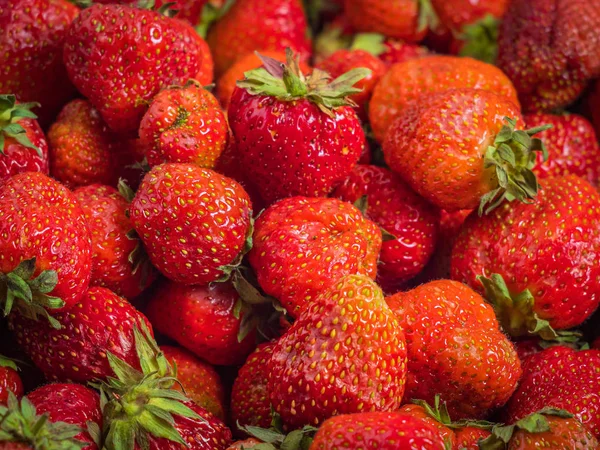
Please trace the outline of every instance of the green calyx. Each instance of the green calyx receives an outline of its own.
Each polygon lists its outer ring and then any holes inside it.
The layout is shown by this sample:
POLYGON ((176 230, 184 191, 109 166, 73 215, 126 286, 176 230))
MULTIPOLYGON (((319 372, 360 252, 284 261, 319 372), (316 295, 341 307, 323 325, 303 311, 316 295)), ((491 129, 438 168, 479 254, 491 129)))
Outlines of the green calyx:
POLYGON ((199 24, 195 28, 198 35, 205 39, 211 26, 222 18, 232 7, 236 0, 226 0, 224 4, 220 7, 215 6, 210 0, 204 6, 201 15, 199 24))
POLYGON ((257 54, 263 62, 264 67, 246 72, 245 79, 237 82, 239 87, 247 90, 250 94, 272 96, 282 101, 292 101, 302 99, 306 99, 316 104, 326 114, 333 116, 333 109, 343 106, 355 106, 355 103, 347 97, 360 91, 353 86, 372 72, 368 69, 364 68, 353 69, 332 81, 328 73, 318 69, 314 69, 313 73, 307 77, 300 71, 299 60, 290 49, 286 49, 287 60, 285 64, 274 59, 257 54))
POLYGON ((47 414, 37 415, 35 407, 26 397, 20 401, 10 391, 7 406, 0 406, 0 441, 5 441, 24 444, 36 450, 80 450, 89 444, 74 438, 83 431, 80 427, 62 422, 50 422, 47 414))
POLYGON ((10 368, 11 369, 15 371, 16 371, 20 370, 16 364, 17 361, 13 359, 0 355, 0 367, 10 368))
POLYGON ((0 300, 3 304, 3 310, 4 316, 8 316, 15 307, 23 316, 36 321, 39 315, 43 317, 56 329, 61 329, 60 323, 49 314, 47 310, 58 309, 64 306, 64 300, 48 295, 56 286, 58 282, 57 272, 53 270, 45 270, 35 277, 36 257, 22 262, 11 272, 6 274, 0 272, 0 300))
POLYGON ((539 188, 537 178, 532 171, 536 162, 536 152, 541 152, 545 162, 548 158, 548 153, 541 139, 531 137, 536 134, 549 129, 551 125, 542 126, 527 130, 516 130, 516 120, 505 117, 506 123, 497 135, 492 145, 488 147, 484 156, 484 168, 494 168, 499 187, 481 197, 479 209, 479 215, 488 214, 506 200, 510 201, 517 200, 529 204, 537 195, 539 188))
POLYGON ((385 36, 377 33, 360 33, 355 35, 352 43, 349 50, 361 50, 366 51, 374 55, 374 56, 378 56, 385 52, 386 48, 384 44, 385 36))
POLYGON ((233 273, 239 269, 246 254, 252 249, 253 243, 254 223, 254 219, 250 216, 250 223, 245 237, 244 246, 240 252, 236 257, 230 264, 218 267, 224 274, 215 282, 225 282, 231 279, 233 273))
POLYGON ((26 118, 33 119, 37 119, 37 115, 30 110, 41 105, 38 103, 21 103, 17 104, 15 95, 5 94, 0 96, 0 154, 4 154, 4 150, 6 138, 11 138, 18 142, 22 146, 35 150, 40 157, 43 156, 41 150, 31 142, 27 136, 26 131, 18 122, 22 119, 26 118))
POLYGON ((489 13, 488 15, 476 22, 465 26, 460 34, 456 37, 464 43, 459 53, 460 56, 466 56, 474 58, 490 64, 494 64, 497 58, 498 46, 498 37, 500 20, 489 13))
POLYGON ((434 29, 439 25, 439 19, 431 3, 431 0, 418 0, 419 9, 418 24, 418 31, 422 32, 428 29, 434 29))
POLYGON ((317 428, 310 426, 306 426, 299 430, 295 430, 287 433, 283 430, 283 426, 281 418, 277 413, 272 410, 272 420, 270 428, 267 429, 253 426, 238 426, 238 428, 253 437, 263 442, 253 447, 253 450, 309 450, 316 432, 317 428))

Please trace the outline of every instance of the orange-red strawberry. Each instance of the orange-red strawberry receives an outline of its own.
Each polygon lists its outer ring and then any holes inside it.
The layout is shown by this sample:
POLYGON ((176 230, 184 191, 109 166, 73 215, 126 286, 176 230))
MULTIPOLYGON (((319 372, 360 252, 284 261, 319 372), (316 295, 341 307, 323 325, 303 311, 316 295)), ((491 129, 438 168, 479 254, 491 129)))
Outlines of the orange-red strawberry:
POLYGON ((467 426, 468 427, 461 428, 455 432, 456 438, 456 450, 481 450, 480 443, 483 440, 489 437, 491 433, 489 430, 482 429, 477 427, 467 426))
POLYGON ((486 292, 486 298, 493 303, 503 327, 513 336, 528 336, 535 331, 545 338, 556 337, 552 328, 559 330, 572 328, 584 322, 600 304, 600 262, 595 256, 600 250, 600 231, 597 224, 600 219, 600 197, 594 188, 581 178, 571 175, 548 179, 536 200, 531 204, 513 202, 505 204, 485 217, 470 216, 455 243, 452 256, 452 278, 464 282, 481 292, 486 292))
POLYGON ((506 75, 494 66, 473 59, 439 55, 414 59, 392 66, 376 86, 369 106, 369 119, 376 138, 382 142, 388 129, 409 103, 423 95, 427 96, 450 89, 465 88, 481 89, 488 90, 505 97, 518 107, 517 95, 513 85, 506 75))
POLYGON ((154 266, 170 279, 180 283, 204 285, 223 277, 230 270, 230 266, 238 264, 241 257, 248 249, 247 237, 251 231, 251 205, 247 194, 238 183, 211 170, 188 164, 167 163, 154 167, 145 177, 130 206, 129 213, 135 229, 144 243, 148 255, 154 266))
POLYGON ((400 40, 390 39, 386 39, 383 43, 384 47, 383 52, 378 55, 381 60, 389 66, 407 61, 411 59, 415 59, 427 56, 431 54, 427 47, 409 43, 400 40))
POLYGON ((460 32, 465 26, 473 24, 482 19, 487 15, 491 15, 499 19, 503 17, 508 5, 508 0, 478 0, 474 1, 470 0, 431 0, 432 5, 440 21, 449 29, 460 32))
POLYGON ((453 430, 450 428, 440 420, 432 416, 424 406, 417 404, 406 404, 397 411, 399 412, 419 419, 437 429, 447 447, 451 449, 456 448, 456 436, 453 430))
POLYGON ((15 361, 0 355, 0 405, 6 405, 9 397, 9 393, 13 393, 17 398, 21 398, 24 392, 23 384, 18 372, 18 368, 15 361))
POLYGON ((176 86, 164 89, 153 98, 141 122, 139 132, 141 141, 145 148, 145 155, 150 166, 166 163, 192 163, 204 168, 213 168, 219 156, 227 145, 228 129, 226 118, 214 96, 196 82, 192 81, 181 87, 176 86))
POLYGON ((267 368, 269 396, 274 409, 291 430, 307 425, 319 425, 332 416, 360 412, 393 411, 398 408, 403 397, 406 374, 406 349, 404 336, 392 312, 386 304, 380 288, 368 277, 361 275, 349 275, 337 280, 331 287, 323 290, 301 310, 298 318, 287 332, 277 341, 267 368))
POLYGON ((463 284, 448 280, 438 280, 420 286, 410 291, 398 293, 386 299, 388 304, 395 314, 406 336, 408 352, 408 374, 405 399, 422 399, 433 405, 437 393, 445 404, 454 419, 485 417, 489 411, 505 404, 516 388, 521 372, 521 366, 514 347, 500 329, 492 308, 474 291, 463 284))
POLYGON ((353 205, 336 199, 293 197, 276 203, 267 209, 256 221, 252 249, 249 254, 249 260, 256 273, 259 284, 265 292, 279 300, 291 315, 295 317, 304 305, 312 302, 321 291, 334 285, 341 276, 356 274, 364 275, 374 279, 377 271, 377 260, 381 247, 381 232, 376 224, 365 218, 353 205))

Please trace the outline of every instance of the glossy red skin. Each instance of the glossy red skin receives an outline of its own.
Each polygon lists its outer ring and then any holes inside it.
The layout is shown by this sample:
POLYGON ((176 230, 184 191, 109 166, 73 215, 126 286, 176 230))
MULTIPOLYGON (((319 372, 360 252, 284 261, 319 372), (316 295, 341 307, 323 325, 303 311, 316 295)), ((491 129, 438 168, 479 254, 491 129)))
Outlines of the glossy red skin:
POLYGON ((126 215, 130 203, 113 187, 96 184, 76 189, 74 193, 83 211, 91 233, 93 262, 92 274, 90 285, 105 287, 128 299, 132 299, 139 295, 156 277, 156 272, 151 269, 144 280, 141 267, 134 274, 134 267, 128 258, 140 241, 127 238, 127 233, 133 230, 133 226, 130 220, 126 215))
MULTIPOLYGON (((213 367, 207 363, 197 358, 189 352, 181 348, 162 345, 160 349, 172 365, 176 365, 177 369, 177 378, 182 385, 186 395, 190 399, 196 404, 204 408, 213 414, 221 420, 225 420, 225 392, 221 381, 219 375, 213 367)), ((181 387, 176 383, 172 388, 181 391, 181 387)))
POLYGON ((77 93, 69 81, 62 61, 63 55, 63 43, 69 26, 80 10, 73 4, 65 0, 1 0, 0 5, 0 28, 3 32, 0 37, 0 92, 14 94, 20 102, 39 102, 42 107, 35 110, 44 125, 48 125, 64 104, 77 93))
POLYGON ((391 241, 383 242, 379 262, 377 281, 384 289, 401 284, 418 274, 424 267, 434 250, 437 235, 438 211, 410 189, 397 175, 387 169, 375 166, 356 165, 348 178, 334 191, 333 195, 352 204, 366 195, 367 199, 366 217, 397 238, 391 241))
POLYGON ((538 156, 538 160, 534 171, 539 179, 572 174, 582 177, 592 184, 597 186, 600 176, 600 148, 595 131, 591 123, 583 117, 575 114, 559 115, 537 113, 525 115, 524 120, 527 127, 532 128, 547 124, 552 124, 552 128, 537 135, 544 143, 549 153, 549 158, 547 162, 543 162, 541 152, 538 156))
POLYGON ((210 92, 195 84, 190 84, 183 87, 172 87, 163 90, 154 97, 141 122, 139 132, 142 143, 146 150, 145 155, 150 166, 156 165, 167 162, 178 163, 190 163, 207 168, 214 168, 218 158, 226 146, 229 133, 226 118, 219 105, 217 100, 210 92))
POLYGON ((314 197, 324 197, 347 176, 360 157, 363 148, 364 136, 360 121, 351 107, 341 107, 333 110, 334 118, 321 111, 317 105, 305 99, 289 102, 262 95, 252 95, 243 89, 237 88, 234 92, 228 111, 229 123, 236 141, 236 152, 244 167, 249 167, 248 178, 255 184, 264 200, 269 204, 283 198, 299 195, 314 197))
POLYGON ((580 0, 515 0, 510 3, 502 24, 498 41, 499 49, 497 64, 512 80, 518 92, 524 111, 548 111, 565 107, 574 101, 584 90, 589 80, 598 76, 600 72, 600 4, 594 1, 580 0))
POLYGON ((461 31, 464 26, 476 23, 481 19, 488 15, 498 18, 502 18, 508 6, 509 0, 431 0, 432 5, 440 21, 448 28, 452 30, 461 31))
POLYGON ((434 427, 439 432, 447 446, 451 449, 459 448, 456 445, 456 436, 454 431, 431 416, 422 406, 410 403, 402 406, 398 411, 399 412, 416 418, 434 427))
POLYGON ((371 279, 362 275, 350 275, 339 279, 333 286, 324 290, 301 310, 299 317, 277 342, 267 367, 269 396, 275 411, 280 414, 284 424, 292 430, 308 425, 319 426, 327 419, 336 415, 362 412, 391 411, 398 409, 404 393, 406 374, 406 345, 403 333, 391 310, 387 307, 381 290, 371 279))
POLYGON ((83 449, 90 450, 99 449, 87 431, 88 422, 96 423, 102 430, 102 413, 100 405, 100 397, 96 391, 79 384, 66 384, 54 383, 39 387, 26 396, 36 409, 36 414, 41 415, 47 413, 50 421, 55 422, 63 422, 79 426, 83 431, 74 438, 87 444, 83 449))
MULTIPOLYGON (((220 6, 222 4, 222 0, 176 0, 172 1, 156 0, 154 3, 154 9, 158 9, 168 3, 173 5, 169 9, 177 11, 175 17, 188 22, 192 25, 198 25, 202 18, 202 10, 207 3, 215 4, 215 6, 220 6)), ((122 4, 134 6, 138 4, 138 0, 98 0, 93 3, 108 4, 122 4)))
POLYGON ((405 400, 422 399, 433 405, 437 393, 446 404, 453 420, 483 418, 493 409, 504 405, 516 388, 521 372, 520 362, 513 345, 501 331, 492 307, 478 294, 465 285, 449 280, 438 280, 420 286, 410 291, 398 293, 385 299, 405 332, 408 350, 408 373, 405 400))
POLYGON ((78 89, 98 110, 110 128, 118 132, 135 132, 147 107, 147 102, 166 86, 185 83, 188 79, 196 77, 201 70, 203 55, 201 39, 190 25, 180 20, 169 18, 157 12, 121 5, 94 5, 82 11, 70 28, 65 42, 64 59, 70 79, 78 89))
POLYGON ((485 439, 491 435, 490 431, 474 427, 466 427, 456 430, 455 429, 456 441, 456 445, 454 450, 480 450, 479 441, 485 439))
POLYGON ((144 243, 147 252, 154 266, 171 280, 190 285, 205 285, 223 276, 223 271, 219 268, 233 263, 244 248, 246 237, 249 231, 252 208, 248 195, 238 183, 211 170, 188 164, 169 163, 156 166, 145 176, 130 206, 129 213, 135 229, 144 243))
POLYGON ((259 345, 255 351, 251 353, 246 361, 239 371, 231 391, 231 405, 230 410, 231 422, 245 426, 257 426, 263 428, 269 428, 272 419, 271 414, 271 404, 267 388, 268 378, 267 368, 272 354, 275 343, 271 342, 259 345))
POLYGON ((307 33, 308 25, 305 16, 301 0, 246 0, 242 2, 236 2, 223 17, 210 28, 207 38, 214 60, 216 78, 220 77, 225 71, 239 59, 249 53, 256 51, 284 51, 288 46, 303 60, 309 60, 311 53, 311 43, 307 33))
POLYGON ((405 42, 401 40, 391 39, 387 38, 383 44, 385 49, 382 53, 378 55, 381 60, 389 66, 406 61, 423 57, 431 54, 427 47, 422 46, 405 42))
POLYGON ((17 398, 21 398, 24 393, 23 383, 17 371, 9 367, 0 366, 0 405, 6 405, 9 397, 9 392, 12 392, 17 398))
POLYGON ((26 318, 17 313, 9 315, 9 324, 16 336, 18 343, 35 364, 41 369, 49 380, 64 381, 86 382, 114 375, 106 357, 107 350, 134 367, 139 368, 139 360, 135 349, 134 334, 134 326, 142 327, 142 320, 151 328, 143 314, 138 311, 124 299, 105 288, 92 287, 75 307, 71 308, 68 312, 53 314, 62 326, 60 330, 53 329, 48 322, 43 320, 35 321, 26 318))
POLYGON ((444 439, 435 427, 421 420, 406 414, 394 412, 371 412, 338 416, 327 420, 319 429, 311 446, 315 450, 334 450, 344 448, 354 448, 361 444, 368 448, 376 448, 380 450, 445 450, 444 439))
POLYGON ((174 340, 200 358, 214 365, 234 365, 243 363, 247 355, 254 349, 256 336, 254 330, 240 343, 237 339, 241 319, 236 319, 233 311, 239 296, 230 282, 214 283, 204 286, 189 286, 166 281, 155 289, 146 311, 149 319, 158 331, 174 340))
POLYGON ((569 348, 559 346, 549 348, 529 357, 523 365, 523 374, 517 390, 506 407, 504 415, 508 423, 512 423, 546 406, 564 409, 575 415, 596 437, 600 437, 600 399, 598 395, 600 387, 600 350, 577 351, 569 348))
POLYGON ((14 270, 21 261, 36 257, 36 269, 34 277, 44 270, 55 270, 59 278, 56 286, 48 295, 61 298, 65 303, 63 310, 68 309, 77 303, 86 290, 90 280, 92 265, 91 238, 83 213, 74 196, 68 189, 40 172, 26 172, 14 176, 0 185, 0 264, 0 272, 8 273, 14 270))
POLYGON ((5 135, 3 154, 0 152, 0 182, 19 173, 26 172, 41 172, 47 175, 49 172, 49 167, 48 144, 45 136, 37 121, 32 119, 22 119, 17 122, 25 129, 26 135, 32 144, 36 146, 41 152, 41 156, 33 149, 25 147, 12 138, 5 135))
POLYGON ((292 316, 296 318, 303 305, 312 302, 319 292, 331 286, 343 276, 353 274, 364 275, 374 279, 377 271, 377 260, 381 247, 381 232, 376 224, 367 219, 351 204, 335 199, 321 199, 302 197, 293 197, 274 204, 259 216, 255 223, 252 249, 249 254, 249 262, 256 273, 259 284, 266 293, 278 299, 292 316))
POLYGON ((544 448, 548 448, 580 450, 593 450, 599 448, 600 444, 588 430, 575 418, 564 418, 553 416, 547 416, 549 431, 538 433, 531 433, 525 430, 517 429, 511 439, 507 448, 509 450, 527 450, 544 448))
POLYGON ((600 302, 600 263, 594 256, 600 249, 600 231, 596 225, 600 217, 600 197, 593 187, 582 179, 572 176, 550 178, 532 205, 516 202, 506 203, 480 219, 474 214, 468 218, 455 243, 452 255, 452 278, 464 282, 482 293, 484 289, 476 277, 483 274, 500 273, 514 295, 528 288, 536 300, 532 310, 541 318, 549 321, 554 329, 569 329, 582 323, 596 308, 600 302))

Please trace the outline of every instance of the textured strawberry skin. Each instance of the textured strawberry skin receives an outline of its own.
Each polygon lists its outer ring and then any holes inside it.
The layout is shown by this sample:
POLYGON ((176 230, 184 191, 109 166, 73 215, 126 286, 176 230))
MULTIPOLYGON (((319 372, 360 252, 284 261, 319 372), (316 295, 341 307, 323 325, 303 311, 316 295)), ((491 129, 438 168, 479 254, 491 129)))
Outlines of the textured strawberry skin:
POLYGON ((415 404, 405 404, 397 411, 399 412, 419 419, 429 424, 438 430, 444 441, 451 449, 460 449, 460 447, 456 447, 456 436, 454 431, 431 416, 427 412, 422 406, 415 404))
POLYGON ((508 6, 509 0, 479 0, 475 1, 467 0, 432 0, 431 2, 440 21, 448 28, 459 32, 467 25, 473 24, 484 18, 485 16, 490 15, 496 18, 502 18, 505 13, 508 6))
POLYGON ((40 150, 41 156, 37 153, 35 149, 25 147, 12 138, 4 135, 5 139, 3 151, 4 154, 0 153, 0 182, 5 179, 22 172, 40 172, 47 175, 49 172, 49 158, 48 143, 41 128, 36 120, 32 119, 21 119, 17 123, 23 127, 30 142, 40 150))
POLYGON ((480 450, 479 441, 485 439, 491 435, 490 431, 474 427, 467 427, 456 430, 455 435, 456 433, 457 450, 480 450))
POLYGON ((541 433, 531 433, 522 429, 517 429, 514 434, 509 443, 508 450, 535 449, 546 447, 551 448, 560 448, 578 450, 596 449, 600 445, 591 432, 584 427, 580 421, 575 418, 567 418, 552 416, 546 416, 549 430, 541 433))
POLYGON ((9 392, 11 392, 18 398, 22 398, 24 391, 24 389, 22 381, 17 371, 10 367, 6 367, 0 366, 0 405, 6 405, 9 396, 9 392))

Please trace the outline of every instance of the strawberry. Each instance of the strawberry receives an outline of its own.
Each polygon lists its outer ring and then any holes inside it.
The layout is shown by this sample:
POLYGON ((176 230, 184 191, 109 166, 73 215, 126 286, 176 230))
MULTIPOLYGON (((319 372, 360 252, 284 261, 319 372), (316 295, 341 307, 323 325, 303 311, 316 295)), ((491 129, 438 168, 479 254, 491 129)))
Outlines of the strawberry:
POLYGON ((500 28, 498 65, 514 83, 525 112, 549 111, 565 107, 578 98, 590 80, 600 75, 600 6, 596 1, 576 0, 515 0, 510 3, 500 28))
POLYGON ((323 290, 301 310, 298 318, 276 344, 267 368, 269 396, 274 409, 280 415, 284 424, 293 429, 308 425, 319 425, 332 416, 365 411, 392 411, 398 408, 403 397, 406 372, 406 350, 404 336, 392 312, 386 305, 380 288, 368 277, 361 275, 348 275, 340 279, 327 289, 323 290))
POLYGON ((24 171, 41 172, 47 175, 49 171, 48 154, 48 145, 45 137, 36 119, 36 115, 30 111, 36 104, 18 104, 14 95, 0 95, 0 181, 24 171))
POLYGON ((271 404, 267 390, 268 376, 267 368, 272 354, 275 343, 266 343, 258 346, 256 350, 250 354, 244 365, 241 367, 235 380, 231 392, 231 421, 237 424, 241 427, 253 426, 265 428, 269 427, 271 423, 271 404))
POLYGON ((500 70, 493 66, 470 58, 461 58, 440 55, 413 59, 392 66, 376 86, 369 104, 369 118, 375 137, 379 142, 383 142, 387 131, 410 102, 425 94, 429 95, 451 89, 462 88, 485 89, 506 97, 518 107, 517 94, 511 82, 500 70))
POLYGON ((452 278, 462 281, 481 292, 486 292, 486 298, 493 303, 503 327, 513 336, 528 336, 532 333, 540 334, 545 340, 556 337, 554 330, 565 330, 581 324, 596 308, 600 302, 600 264, 594 256, 600 249, 600 231, 597 226, 600 215, 600 197, 593 187, 582 179, 572 176, 550 178, 533 204, 507 203, 485 217, 470 216, 455 243, 452 256, 452 278))
POLYGON ((328 419, 319 429, 311 446, 312 450, 333 450, 345 448, 375 448, 381 450, 445 450, 446 448, 443 438, 435 427, 413 416, 397 412, 366 412, 362 413, 342 415, 328 419))
POLYGON ((64 104, 74 96, 75 90, 69 81, 63 63, 63 44, 70 24, 79 13, 79 9, 69 1, 63 0, 3 0, 0 4, 0 29, 4 30, 0 38, 0 68, 0 93, 13 92, 20 102, 39 102, 42 108, 39 112, 43 124, 48 125, 64 104))
POLYGON ((345 182, 334 191, 333 195, 352 204, 358 201, 366 206, 364 214, 392 236, 383 244, 379 258, 378 283, 387 291, 418 274, 426 264, 434 249, 437 231, 438 214, 436 210, 415 193, 396 175, 387 169, 375 166, 357 165, 345 182))
POLYGON ((18 373, 18 368, 14 361, 1 355, 0 356, 0 405, 6 405, 9 397, 9 393, 14 394, 17 398, 21 398, 23 396, 24 390, 22 381, 18 373))
POLYGON ((346 275, 357 274, 375 278, 377 269, 377 260, 381 247, 381 233, 375 224, 362 216, 359 210, 350 204, 336 199, 293 197, 276 203, 267 209, 256 221, 252 249, 249 254, 249 262, 256 273, 259 284, 265 292, 280 301, 291 316, 296 317, 304 305, 313 302, 319 292, 334 285, 338 279, 346 275))
POLYGON ((237 264, 249 245, 247 238, 251 232, 251 205, 248 195, 238 183, 211 170, 188 164, 169 163, 156 166, 146 175, 130 206, 129 213, 135 229, 139 235, 154 266, 171 280, 186 284, 207 284, 221 278, 237 264))
POLYGON ((549 158, 544 164, 538 154, 538 164, 534 170, 539 179, 572 174, 582 177, 595 186, 598 182, 600 177, 600 147, 592 124, 583 117, 575 114, 559 115, 537 113, 525 115, 524 120, 528 127, 536 127, 546 124, 551 124, 552 128, 543 132, 539 135, 548 149, 549 158))
POLYGON ((65 310, 76 305, 88 287, 92 267, 91 238, 83 213, 74 196, 68 189, 39 172, 25 172, 14 176, 0 185, 0 283, 4 288, 3 298, 5 315, 9 312, 14 304, 20 312, 28 317, 35 318, 38 314, 47 315, 46 309, 65 310))
POLYGON ((388 131, 383 147, 386 162, 392 170, 400 174, 409 185, 425 198, 442 209, 453 211, 479 207, 480 214, 491 211, 507 198, 522 201, 529 201, 537 195, 538 183, 532 171, 536 158, 536 151, 548 156, 541 141, 531 137, 548 127, 540 127, 524 131, 520 129, 522 121, 518 108, 508 99, 488 91, 473 89, 457 89, 443 92, 416 101, 402 111, 388 131))
POLYGON ((436 429, 437 429, 447 447, 451 449, 456 448, 456 437, 454 431, 447 426, 441 417, 436 418, 434 413, 439 413, 439 411, 434 411, 425 403, 424 407, 418 404, 407 404, 401 407, 398 412, 417 418, 429 424, 436 429), (430 415, 431 411, 435 416, 430 415))
POLYGON ((217 79, 238 60, 248 54, 255 51, 284 51, 288 46, 301 55, 302 60, 308 60, 311 53, 311 43, 307 33, 308 25, 304 14, 302 2, 298 0, 247 0, 240 2, 236 2, 230 8, 221 11, 219 20, 208 31, 207 41, 214 56, 215 70, 217 79))
POLYGON ((248 172, 248 177, 257 187, 261 195, 267 203, 295 195, 314 196, 325 196, 347 176, 360 157, 364 142, 364 132, 347 96, 359 91, 352 85, 369 74, 367 69, 355 69, 330 83, 328 75, 316 68, 307 79, 302 73, 292 53, 288 51, 286 64, 261 56, 265 67, 246 73, 245 81, 239 82, 230 104, 228 114, 230 124, 236 143, 236 151, 243 165, 254 169, 248 172))
POLYGON ((118 295, 131 299, 137 297, 145 288, 149 286, 156 276, 156 272, 145 256, 141 243, 139 239, 133 239, 130 233, 133 229, 132 223, 127 216, 129 201, 118 191, 111 187, 96 184, 79 188, 74 193, 82 209, 91 232, 92 242, 93 266, 90 285, 105 287, 111 290, 118 295))
POLYGON ((399 40, 389 38, 383 41, 384 49, 378 56, 383 62, 389 66, 399 63, 402 63, 411 59, 415 59, 427 56, 431 54, 427 47, 409 43, 399 40))
POLYGON ((227 448, 227 450, 249 450, 260 444, 264 445, 264 443, 254 438, 250 438, 242 441, 238 441, 233 443, 230 447, 227 448))
POLYGON ((164 87, 174 84, 181 84, 200 73, 204 56, 200 38, 189 24, 163 15, 158 12, 121 5, 94 5, 84 10, 74 21, 65 40, 64 59, 70 79, 82 94, 87 97, 111 129, 118 132, 131 132, 136 131, 149 101, 164 87))
POLYGON ((520 363, 513 345, 501 331, 493 310, 478 294, 463 284, 448 280, 438 280, 420 286, 410 291, 398 293, 385 299, 395 314, 406 336, 408 352, 408 373, 405 399, 421 399, 433 404, 436 393, 445 402, 451 415, 458 419, 484 417, 490 410, 504 405, 516 388, 521 372, 520 363))
POLYGON ((579 351, 561 346, 554 346, 529 357, 523 365, 523 374, 517 390, 506 407, 504 414, 509 424, 513 423, 542 408, 548 406, 556 408, 562 408, 575 415, 596 437, 600 437, 600 400, 597 394, 600 384, 600 350, 587 350, 579 351))
POLYGON ((431 0, 432 5, 439 20, 449 29, 460 32, 466 26, 474 24, 484 18, 485 16, 490 15, 498 19, 502 18, 508 6, 508 0, 480 0, 476 1, 464 0, 431 0))
POLYGON ((171 364, 177 367, 177 377, 181 385, 175 384, 173 388, 182 391, 195 403, 210 412, 219 419, 224 420, 225 416, 224 406, 225 394, 223 386, 219 376, 213 367, 181 348, 169 346, 161 346, 160 349, 171 364))
POLYGON ((133 336, 133 328, 147 322, 145 317, 126 301, 106 288, 91 287, 78 304, 66 312, 52 315, 62 328, 58 331, 45 321, 34 321, 16 312, 9 316, 9 325, 16 335, 17 341, 25 352, 50 380, 86 382, 98 379, 105 379, 113 374, 106 356, 109 351, 134 366, 139 367, 133 336))
POLYGON ((242 363, 255 346, 255 332, 241 329, 243 317, 236 312, 236 305, 240 298, 230 282, 214 283, 204 286, 191 286, 165 281, 155 289, 150 299, 146 312, 153 325, 158 331, 174 340, 200 358, 214 365, 233 365, 242 363), (238 335, 245 338, 238 342, 238 335))
POLYGON ((228 129, 226 119, 215 97, 193 80, 180 87, 176 86, 164 89, 153 98, 141 122, 139 131, 142 144, 145 148, 145 155, 150 166, 168 162, 177 163, 192 163, 204 168, 213 168, 219 156, 227 145, 228 129))
POLYGON ((483 439, 484 440, 490 436, 490 431, 480 428, 468 426, 455 431, 456 439, 456 450, 481 450, 480 443, 483 439))

